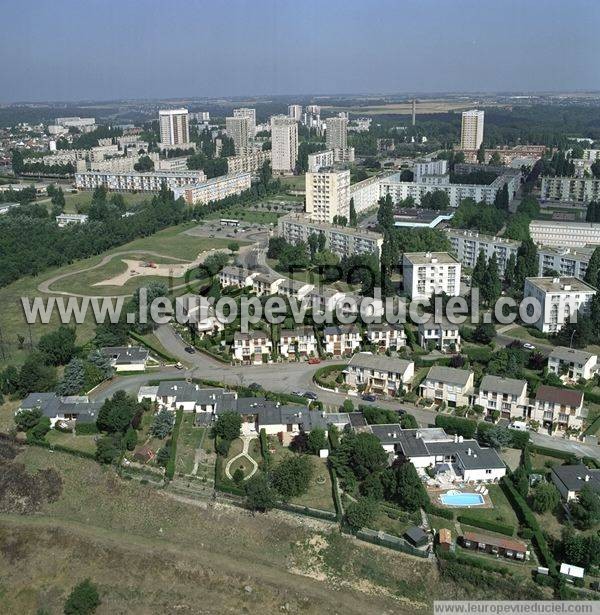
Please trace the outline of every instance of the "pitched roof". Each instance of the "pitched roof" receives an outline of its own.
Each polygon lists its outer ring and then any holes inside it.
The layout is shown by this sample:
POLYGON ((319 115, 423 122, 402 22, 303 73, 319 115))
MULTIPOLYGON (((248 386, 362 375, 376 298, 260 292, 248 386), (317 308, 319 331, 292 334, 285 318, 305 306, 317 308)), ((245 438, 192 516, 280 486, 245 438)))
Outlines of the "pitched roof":
POLYGON ((581 350, 559 346, 559 347, 554 347, 549 356, 552 358, 567 362, 574 362, 584 364, 591 358, 595 356, 594 354, 581 350))
POLYGON ((466 540, 477 543, 500 547, 506 550, 510 550, 523 553, 527 552, 527 544, 512 539, 495 536, 486 535, 473 532, 469 532, 465 531, 463 537, 466 540))
POLYGON ((463 386, 466 386, 473 372, 466 370, 441 366, 432 366, 427 375, 426 379, 463 386))
POLYGON ((563 484, 568 491, 578 492, 586 485, 596 491, 600 491, 600 470, 589 468, 581 462, 580 464, 556 466, 552 468, 552 476, 563 484))
POLYGON ((579 406, 583 401, 584 395, 582 391, 557 387, 546 385, 541 385, 538 389, 536 395, 536 400, 547 402, 558 403, 562 405, 575 406, 579 406))
POLYGON ((489 391, 518 396, 522 393, 527 384, 526 380, 521 380, 490 375, 485 375, 480 386, 480 391, 489 391))
POLYGON ((360 352, 353 355, 349 361, 348 366, 373 369, 390 372, 404 374, 413 362, 407 360, 391 358, 384 355, 375 355, 369 352, 360 352))

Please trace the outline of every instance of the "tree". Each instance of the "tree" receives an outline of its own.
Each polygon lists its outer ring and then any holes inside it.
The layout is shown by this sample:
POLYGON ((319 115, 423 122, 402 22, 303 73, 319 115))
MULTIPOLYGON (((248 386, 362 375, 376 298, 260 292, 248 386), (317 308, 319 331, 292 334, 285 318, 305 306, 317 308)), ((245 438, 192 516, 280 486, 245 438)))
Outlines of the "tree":
POLYGON ((409 511, 415 511, 424 506, 428 503, 428 496, 413 464, 407 461, 401 463, 397 463, 393 466, 383 471, 382 478, 382 482, 386 499, 393 501, 402 508, 409 511))
POLYGON ((517 491, 523 498, 527 498, 529 490, 529 480, 527 472, 523 466, 519 466, 514 473, 512 478, 514 486, 517 491))
POLYGON ((438 189, 424 194, 421 198, 420 207, 434 210, 443 211, 449 209, 450 203, 448 195, 446 191, 438 189))
POLYGON ((162 467, 166 467, 170 459, 171 455, 171 449, 170 442, 169 442, 163 446, 159 449, 157 453, 156 460, 157 464, 162 467))
POLYGON ((44 392, 54 390, 56 385, 56 367, 46 364, 43 357, 39 352, 33 352, 27 358, 19 370, 18 391, 21 397, 25 397, 28 393, 35 392, 44 392))
POLYGON ((132 426, 126 432, 123 441, 125 448, 129 451, 133 451, 137 445, 138 439, 136 430, 132 426))
POLYGON ((138 162, 134 164, 134 170, 137 172, 148 172, 154 170, 154 161, 148 156, 141 156, 138 161, 138 162))
POLYGON ((379 471, 387 466, 387 455, 383 449, 377 437, 370 433, 363 432, 359 433, 350 433, 345 435, 340 444, 332 453, 330 457, 335 467, 346 467, 350 469, 357 479, 362 480, 371 473, 379 471))
POLYGON ((482 299, 486 302, 488 306, 492 306, 497 301, 501 294, 502 286, 498 271, 498 266, 495 252, 489 260, 482 280, 481 289, 481 293, 482 299))
POLYGON ((361 498, 354 502, 350 502, 346 507, 345 516, 346 521, 353 531, 358 531, 364 527, 368 527, 373 521, 377 513, 377 504, 373 499, 367 498, 361 498))
POLYGON ((76 333, 74 328, 67 327, 66 325, 61 325, 58 329, 42 336, 38 344, 38 348, 47 363, 53 365, 66 365, 73 357, 75 350, 76 333))
POLYGON ((164 438, 173 431, 174 421, 174 416, 172 412, 166 408, 162 408, 155 416, 151 429, 151 433, 158 438, 164 438))
POLYGON ((355 208, 354 202, 354 198, 350 198, 349 209, 349 225, 353 227, 357 227, 357 214, 355 208))
POLYGON ((383 229, 391 232, 394 228, 394 208, 392 198, 390 194, 386 194, 385 197, 379 198, 379 208, 377 214, 377 219, 379 226, 383 229))
POLYGON ((597 288, 600 286, 600 247, 596 247, 593 252, 590 258, 584 279, 584 281, 593 286, 597 288))
POLYGON ((494 151, 491 156, 488 164, 491 165, 497 166, 502 164, 502 161, 499 152, 495 151, 494 151))
POLYGON ((481 437, 484 443, 496 449, 501 449, 512 443, 512 436, 509 429, 501 426, 494 426, 482 432, 481 437))
POLYGON ((81 359, 74 357, 65 368, 63 378, 59 383, 56 390, 58 394, 66 396, 79 394, 84 386, 85 380, 85 367, 84 363, 81 359))
POLYGON ((40 442, 44 441, 46 435, 50 429, 51 425, 50 418, 45 416, 40 418, 38 422, 27 432, 27 440, 30 442, 40 442))
POLYGON ((479 323, 473 333, 473 341, 482 344, 489 344, 494 338, 496 334, 495 328, 493 324, 489 323, 479 323))
POLYGON ((40 420, 43 416, 41 409, 36 407, 31 409, 24 409, 16 414, 14 420, 18 430, 26 432, 33 428, 40 420))
POLYGON ((588 485, 584 485, 579 494, 578 501, 570 504, 570 508, 572 515, 576 522, 577 526, 583 529, 589 529, 600 523, 600 494, 588 485))
POLYGON ((139 407, 136 399, 126 394, 125 391, 119 390, 114 394, 112 398, 106 400, 100 409, 96 423, 99 430, 111 433, 124 433, 128 428, 139 407))
POLYGON ((324 429, 316 427, 308 434, 307 441, 307 450, 313 454, 317 455, 321 449, 325 449, 328 448, 327 443, 327 437, 324 429))
POLYGON ((275 489, 281 496, 285 500, 302 495, 308 490, 314 471, 314 466, 310 457, 302 455, 286 456, 275 468, 272 473, 272 484, 275 489))
POLYGON ((257 473, 248 480, 245 485, 246 502, 250 509, 262 512, 266 512, 274 506, 276 502, 275 494, 273 490, 270 486, 264 474, 257 473))
POLYGON ((479 147, 478 151, 477 152, 477 162, 480 164, 485 164, 485 149, 482 141, 479 147))
POLYGON ((241 415, 235 412, 228 411, 219 414, 214 427, 214 431, 215 435, 226 441, 230 442, 239 437, 242 423, 241 415))
POLYGON ((97 462, 104 464, 111 464, 120 456, 122 451, 121 446, 121 437, 117 434, 108 434, 101 437, 97 442, 97 446, 95 455, 97 462))
POLYGON ((311 233, 308 237, 307 242, 309 250, 311 260, 314 260, 315 255, 318 251, 319 245, 319 236, 315 233, 311 233))
POLYGON ((374 473, 367 476, 360 485, 360 493, 365 497, 377 501, 383 500, 384 496, 384 491, 381 479, 381 473, 374 473))
POLYGON ((135 290, 132 300, 132 311, 139 315, 142 290, 145 290, 146 296, 145 323, 139 322, 135 324, 134 328, 138 333, 143 334, 153 330, 155 325, 151 318, 150 308, 155 299, 166 297, 168 296, 168 286, 163 282, 151 282, 146 285, 135 290))
POLYGON ((239 249, 239 244, 236 242, 229 242, 227 246, 228 250, 229 250, 233 253, 232 254, 237 252, 239 249))
POLYGON ((531 502, 533 510, 538 513, 542 514, 546 512, 555 510, 560 500, 560 495, 556 487, 550 483, 540 483, 535 489, 533 495, 532 502, 531 502))
POLYGON ((64 608, 65 615, 87 615, 93 613, 101 603, 98 591, 95 585, 89 579, 85 579, 74 588, 65 603, 64 608))
POLYGON ((471 284, 473 288, 481 288, 484 281, 485 274, 487 270, 487 262, 484 250, 482 249, 479 253, 475 266, 473 270, 471 280, 471 284))

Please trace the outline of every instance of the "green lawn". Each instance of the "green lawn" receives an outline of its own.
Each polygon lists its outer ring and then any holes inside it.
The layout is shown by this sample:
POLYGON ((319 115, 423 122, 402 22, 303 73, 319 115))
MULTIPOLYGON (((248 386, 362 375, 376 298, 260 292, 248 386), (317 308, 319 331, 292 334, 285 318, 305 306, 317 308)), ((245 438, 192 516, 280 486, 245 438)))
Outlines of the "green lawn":
MULTIPOLYGON (((65 213, 85 213, 91 203, 92 195, 92 191, 79 191, 74 193, 70 192, 63 187, 63 190, 65 194, 65 213)), ((148 193, 123 193, 122 195, 127 206, 135 206, 145 201, 149 201, 152 199, 152 195, 148 193)))
POLYGON ((96 435, 76 435, 72 433, 67 433, 52 429, 46 435, 46 440, 51 444, 55 445, 57 444, 78 451, 93 453, 96 451, 96 443, 95 441, 96 435))
POLYGON ((193 470, 196 451, 202 442, 206 431, 204 428, 196 427, 194 422, 196 416, 192 413, 185 413, 180 428, 177 444, 176 473, 190 474, 193 470))
POLYGON ((276 225, 279 217, 285 214, 283 211, 280 212, 264 210, 257 210, 240 208, 228 209, 226 213, 222 212, 215 212, 206 216, 206 220, 212 220, 224 218, 233 219, 237 219, 248 223, 267 224, 276 225))
POLYGON ((332 485, 326 461, 315 456, 311 456, 314 468, 314 473, 307 493, 297 498, 292 498, 291 503, 318 509, 332 511, 336 512, 333 500, 332 485))
POLYGON ((491 484, 487 486, 493 504, 493 508, 455 508, 457 516, 463 514, 468 516, 509 525, 516 528, 519 525, 517 517, 513 509, 499 485, 491 484))
POLYGON ((295 190, 305 190, 305 175, 299 175, 297 176, 287 176, 278 178, 284 188, 295 190))

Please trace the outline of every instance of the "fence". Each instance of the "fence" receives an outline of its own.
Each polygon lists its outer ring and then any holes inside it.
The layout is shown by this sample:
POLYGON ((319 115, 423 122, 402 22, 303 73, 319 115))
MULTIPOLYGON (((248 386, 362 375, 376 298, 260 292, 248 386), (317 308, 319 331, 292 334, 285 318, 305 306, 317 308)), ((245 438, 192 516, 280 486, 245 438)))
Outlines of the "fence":
POLYGON ((417 549, 413 547, 404 540, 395 536, 380 532, 368 529, 361 529, 356 534, 357 538, 366 542, 382 546, 423 558, 425 559, 429 557, 428 552, 417 549))

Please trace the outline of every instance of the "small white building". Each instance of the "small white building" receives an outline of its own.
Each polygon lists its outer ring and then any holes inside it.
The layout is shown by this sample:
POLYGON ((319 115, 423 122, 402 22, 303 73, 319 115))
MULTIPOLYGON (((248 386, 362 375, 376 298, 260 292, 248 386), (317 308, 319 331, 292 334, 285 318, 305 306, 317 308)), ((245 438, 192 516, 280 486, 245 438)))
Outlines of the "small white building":
POLYGON ((393 325, 385 322, 378 324, 369 324, 367 332, 367 337, 370 343, 376 347, 378 352, 384 352, 388 350, 395 350, 406 345, 406 334, 402 325, 393 325))
POLYGON ((280 286, 285 280, 285 278, 275 276, 268 274, 259 273, 252 278, 252 290, 259 296, 266 296, 276 294, 280 286))
POLYGON ((230 287, 244 288, 252 286, 252 280, 259 274, 256 272, 251 272, 240 267, 232 266, 226 266, 219 272, 219 281, 222 288, 230 287))
POLYGON ((578 390, 562 388, 545 385, 541 385, 537 390, 536 397, 531 408, 531 419, 536 420, 553 434, 562 434, 568 429, 580 430, 584 420, 587 416, 587 410, 583 407, 584 393, 578 390))
POLYGON ((101 353, 110 360, 111 364, 117 372, 141 371, 145 371, 149 356, 149 350, 140 346, 126 346, 124 347, 105 347, 101 349, 101 353))
POLYGON ((361 352, 353 355, 344 371, 345 381, 352 389, 367 392, 373 392, 394 396, 409 388, 414 376, 414 362, 377 355, 367 352, 361 352))
POLYGON ((559 376, 563 382, 576 382, 582 379, 588 380, 592 378, 598 370, 597 355, 581 350, 564 347, 554 347, 548 358, 548 370, 559 376))

